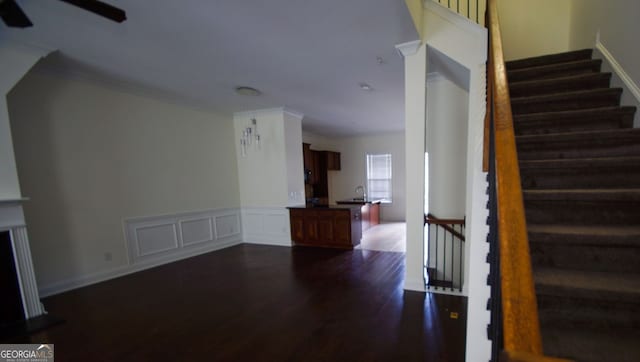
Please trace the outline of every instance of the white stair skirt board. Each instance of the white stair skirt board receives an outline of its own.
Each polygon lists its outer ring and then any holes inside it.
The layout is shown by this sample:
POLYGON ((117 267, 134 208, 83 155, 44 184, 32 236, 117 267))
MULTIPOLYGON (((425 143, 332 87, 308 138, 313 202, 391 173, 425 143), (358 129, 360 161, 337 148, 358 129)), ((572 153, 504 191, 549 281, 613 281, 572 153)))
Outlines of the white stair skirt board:
POLYGON ((636 100, 640 103, 640 88, 622 66, 600 40, 599 32, 598 34, 595 47, 603 56, 616 74, 621 80, 625 85, 630 93, 634 96, 636 100))
POLYGON ((242 232, 240 214, 240 210, 235 208, 231 209, 226 208, 168 215, 132 218, 124 220, 124 227, 129 261, 128 265, 122 265, 110 269, 72 278, 40 287, 40 295, 44 297, 115 278, 190 257, 221 249, 242 243, 242 232))
MULTIPOLYGON (((597 34, 595 47, 597 51, 594 55, 595 57, 603 59, 608 67, 612 70, 615 76, 612 80, 612 85, 621 87, 624 89, 622 98, 623 105, 633 105, 640 108, 640 88, 638 85, 601 41, 599 32, 597 34), (629 102, 635 102, 635 104, 624 104, 629 102), (619 78, 619 83, 615 78, 619 78)), ((640 127, 640 112, 636 112, 635 116, 634 127, 640 127)))

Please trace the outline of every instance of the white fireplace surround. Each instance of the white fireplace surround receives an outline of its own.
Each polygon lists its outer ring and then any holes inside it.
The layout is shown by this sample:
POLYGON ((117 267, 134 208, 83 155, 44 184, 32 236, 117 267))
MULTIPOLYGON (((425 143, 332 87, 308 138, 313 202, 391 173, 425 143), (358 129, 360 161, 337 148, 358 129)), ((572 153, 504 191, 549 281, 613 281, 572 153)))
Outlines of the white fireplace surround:
POLYGON ((10 199, 0 200, 0 231, 9 231, 20 289, 25 318, 28 319, 39 316, 45 313, 43 306, 40 301, 31 255, 25 220, 22 205, 26 198, 19 199, 10 199))

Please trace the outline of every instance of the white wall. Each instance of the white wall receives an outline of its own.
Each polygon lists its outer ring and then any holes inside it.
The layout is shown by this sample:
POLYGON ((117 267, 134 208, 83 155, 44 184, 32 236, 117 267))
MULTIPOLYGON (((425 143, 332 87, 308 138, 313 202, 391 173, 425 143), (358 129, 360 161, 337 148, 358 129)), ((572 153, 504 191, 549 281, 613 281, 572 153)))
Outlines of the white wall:
POLYGON ((381 220, 386 221, 405 221, 406 204, 405 181, 406 170, 405 163, 405 132, 395 132, 374 135, 350 137, 343 137, 338 139, 341 152, 341 170, 332 172, 332 179, 330 185, 332 197, 336 200, 347 199, 356 197, 355 188, 359 185, 366 186, 366 154, 392 154, 392 203, 381 205, 381 220))
POLYGON ((21 193, 16 166, 7 105, 6 96, 14 86, 42 56, 44 56, 48 51, 27 46, 10 41, 6 39, 0 38, 0 69, 2 69, 2 76, 0 76, 0 166, 0 199, 17 199, 21 198, 21 193))
POLYGON ((31 199, 25 206, 37 278, 41 287, 67 280, 114 269, 127 264, 127 250, 123 233, 123 219, 220 208, 237 208, 240 204, 232 122, 230 117, 189 108, 144 96, 131 94, 111 86, 32 71, 13 89, 8 98, 20 182, 23 193, 31 199))
POLYGON ((637 35, 640 31, 640 24, 637 19, 640 14, 640 2, 633 0, 603 1, 594 0, 573 0, 572 17, 570 29, 570 45, 572 49, 592 48, 596 40, 596 34, 600 31, 600 40, 616 58, 620 64, 636 82, 640 84, 640 50, 637 45, 637 35))
MULTIPOLYGON (((637 46, 637 35, 640 30, 640 24, 637 19, 640 12, 640 2, 633 0, 611 1, 583 0, 574 0, 572 8, 572 20, 570 24, 570 49, 596 48, 596 57, 605 58, 603 70, 608 71, 613 71, 612 86, 621 87, 625 89, 620 103, 640 107, 640 50, 637 46)), ((640 128, 640 114, 636 111, 635 126, 640 128)))
POLYGON ((283 108, 276 108, 234 113, 234 138, 236 142, 237 166, 239 176, 242 211, 243 238, 245 242, 275 245, 292 246, 287 206, 304 204, 304 184, 301 123, 302 115, 283 108), (260 150, 249 149, 246 156, 242 157, 239 141, 242 130, 250 124, 252 117, 257 120, 262 145, 260 150))
POLYGON ((301 122, 302 116, 292 111, 279 108, 234 113, 234 137, 235 145, 240 186, 240 199, 242 207, 284 207, 304 203, 304 176, 303 172, 301 122), (258 131, 261 137, 261 147, 258 152, 251 145, 245 158, 241 156, 241 150, 239 141, 242 130, 250 124, 252 118, 257 119, 258 131))
MULTIPOLYGON (((571 22, 571 7, 575 0, 539 0, 535 1, 523 0, 500 0, 498 5, 505 57, 506 60, 510 60, 568 51, 570 47, 570 37, 569 26, 571 22)), ((612 3, 608 2, 599 1, 604 4, 612 3)))
POLYGON ((437 75, 427 80, 427 150, 429 158, 429 212, 440 218, 452 218, 461 219, 465 217, 466 187, 466 164, 468 109, 469 96, 467 91, 442 75, 437 75))

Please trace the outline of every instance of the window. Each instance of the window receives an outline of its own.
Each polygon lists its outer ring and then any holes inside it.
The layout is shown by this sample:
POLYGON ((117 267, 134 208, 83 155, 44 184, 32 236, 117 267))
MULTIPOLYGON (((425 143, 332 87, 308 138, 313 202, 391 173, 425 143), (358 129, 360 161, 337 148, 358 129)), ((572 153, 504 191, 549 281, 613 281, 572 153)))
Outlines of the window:
POLYGON ((384 203, 392 203, 392 159, 391 154, 367 154, 367 196, 371 199, 380 199, 384 203))

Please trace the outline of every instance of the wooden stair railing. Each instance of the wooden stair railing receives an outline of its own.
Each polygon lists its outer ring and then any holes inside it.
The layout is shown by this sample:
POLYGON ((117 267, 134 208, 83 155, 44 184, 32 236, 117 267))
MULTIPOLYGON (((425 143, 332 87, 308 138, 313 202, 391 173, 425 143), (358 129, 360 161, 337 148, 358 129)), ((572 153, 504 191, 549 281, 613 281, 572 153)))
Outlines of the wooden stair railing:
MULTIPOLYGON (((512 361, 567 361, 560 359, 545 357, 543 353, 526 224, 510 98, 499 23, 497 0, 487 0, 487 25, 489 32, 489 41, 487 101, 492 119, 495 159, 495 177, 496 187, 500 288, 502 315, 502 353, 499 360, 512 361)), ((490 137, 485 137, 485 149, 489 149, 488 141, 490 137)), ((489 125, 484 128, 489 131, 489 125)))
POLYGON ((463 241, 465 241, 465 236, 458 231, 454 229, 448 225, 465 225, 465 219, 440 219, 429 213, 429 214, 425 215, 424 224, 431 224, 440 225, 444 229, 463 241))
POLYGON ((465 219, 441 219, 429 213, 424 216, 424 223, 427 228, 427 237, 425 241, 425 247, 427 251, 427 257, 425 261, 425 286, 430 290, 430 288, 456 291, 462 292, 464 280, 463 273, 464 248, 465 238, 465 219))

